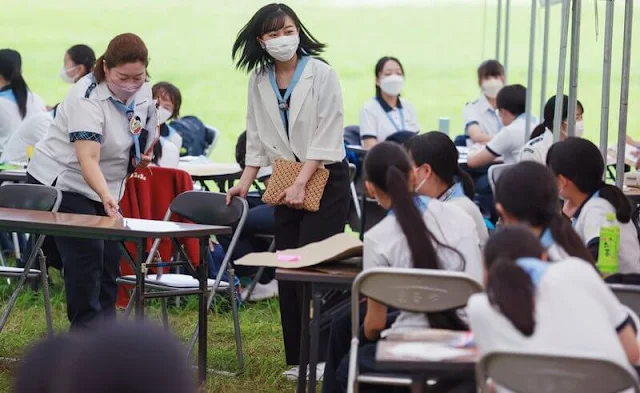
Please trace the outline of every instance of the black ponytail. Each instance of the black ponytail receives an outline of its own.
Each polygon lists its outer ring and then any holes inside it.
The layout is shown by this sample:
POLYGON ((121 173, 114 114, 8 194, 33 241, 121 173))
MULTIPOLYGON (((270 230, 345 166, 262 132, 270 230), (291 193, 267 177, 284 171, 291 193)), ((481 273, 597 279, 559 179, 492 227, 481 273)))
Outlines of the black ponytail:
POLYGON ((0 49, 0 74, 10 85, 10 87, 15 97, 21 118, 25 119, 27 112, 28 87, 21 73, 21 58, 19 52, 9 49, 0 49))
POLYGON ((539 241, 527 227, 519 225, 515 225, 501 228, 490 237, 483 251, 486 268, 488 272, 486 289, 490 303, 498 308, 501 313, 510 320, 513 325, 525 336, 531 336, 535 328, 534 309, 535 289, 530 277, 523 269, 516 265, 515 261, 520 258, 540 258, 544 251, 539 241))
MULTIPOLYGON (((531 134, 530 139, 533 139, 541 135, 548 129, 555 133, 554 127, 555 115, 556 96, 552 96, 546 103, 543 110, 543 122, 534 128, 533 132, 531 134)), ((562 112, 562 121, 566 121, 568 117, 568 111, 569 101, 568 96, 564 95, 563 97, 562 112)), ((578 99, 577 103, 577 107, 581 109, 584 113, 584 108, 581 102, 578 99)))
POLYGON ((615 208, 617 220, 622 223, 628 223, 631 219, 633 212, 631 204, 622 191, 617 187, 605 184, 602 180, 605 168, 605 164, 598 147, 588 140, 580 138, 567 138, 566 140, 552 145, 547 156, 547 164, 556 175, 562 175, 573 183, 582 192, 590 196, 598 192, 600 197, 608 201, 615 208))
MULTIPOLYGON (((462 270, 464 270, 464 257, 456 250, 439 242, 427 227, 422 214, 414 202, 414 194, 410 192, 409 176, 412 168, 408 155, 399 145, 391 142, 382 142, 370 150, 365 159, 364 166, 367 180, 384 192, 391 198, 394 215, 406 238, 411 255, 413 267, 420 269, 440 269, 440 261, 434 243, 441 247, 449 248, 458 254, 463 262, 462 270)), ((429 313, 427 316, 432 327, 456 329, 467 329, 466 324, 458 318, 454 310, 438 313, 429 313)))
POLYGON ((460 168, 458 164, 459 154, 455 145, 447 135, 438 131, 433 131, 412 137, 407 143, 407 149, 416 166, 427 164, 431 167, 432 171, 446 184, 450 187, 454 185, 457 181, 461 182, 465 195, 469 198, 473 200, 475 196, 475 190, 473 181, 469 175, 460 168))
POLYGON ((534 128, 530 136, 530 140, 532 140, 542 135, 543 135, 547 128, 545 124, 546 123, 541 123, 534 128))
POLYGON ((544 230, 548 228, 551 232, 555 242, 560 246, 570 255, 584 260, 594 264, 594 260, 580 238, 571 225, 562 215, 558 203, 559 192, 556 181, 551 171, 546 167, 536 162, 530 161, 523 161, 513 166, 503 173, 496 184, 495 201, 509 214, 524 224, 544 230))

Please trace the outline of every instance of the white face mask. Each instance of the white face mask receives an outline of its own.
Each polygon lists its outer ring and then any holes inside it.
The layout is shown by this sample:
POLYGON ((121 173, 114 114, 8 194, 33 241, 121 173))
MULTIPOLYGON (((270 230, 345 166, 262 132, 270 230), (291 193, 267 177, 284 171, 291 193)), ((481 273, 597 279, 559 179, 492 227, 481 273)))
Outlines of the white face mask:
POLYGON ((157 116, 159 124, 163 124, 164 123, 172 117, 172 112, 161 106, 160 106, 157 111, 157 116))
POLYGON ((483 81, 481 86, 484 94, 488 97, 493 99, 496 98, 500 90, 503 88, 504 84, 501 79, 495 78, 491 78, 483 81))
POLYGON ((381 79, 379 84, 382 91, 387 94, 394 96, 396 96, 400 94, 403 88, 404 78, 402 75, 393 74, 393 75, 386 76, 381 79))
POLYGON ((300 42, 299 35, 282 36, 265 41, 264 42, 264 47, 268 54, 276 60, 278 61, 285 62, 291 60, 296 53, 300 42))
POLYGON ((575 125, 575 136, 578 137, 582 137, 584 134, 584 124, 583 120, 579 120, 581 121, 577 121, 575 125))
POLYGON ((68 72, 73 70, 74 69, 78 66, 74 66, 69 68, 65 68, 63 67, 60 71, 60 76, 62 80, 66 83, 70 84, 74 84, 75 82, 75 76, 71 78, 68 74, 68 72))

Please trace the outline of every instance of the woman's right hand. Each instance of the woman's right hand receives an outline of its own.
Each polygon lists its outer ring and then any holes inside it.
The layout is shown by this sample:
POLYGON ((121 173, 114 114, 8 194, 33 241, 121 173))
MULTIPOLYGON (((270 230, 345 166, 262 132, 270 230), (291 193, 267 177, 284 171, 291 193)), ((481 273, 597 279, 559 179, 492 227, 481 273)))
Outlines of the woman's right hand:
POLYGON ((117 202, 110 193, 105 195, 105 196, 101 197, 104 209, 106 214, 110 217, 121 218, 120 210, 117 202))
POLYGON ((250 186, 245 185, 240 182, 227 191, 226 198, 226 205, 230 205, 233 197, 238 196, 245 199, 249 191, 250 186))

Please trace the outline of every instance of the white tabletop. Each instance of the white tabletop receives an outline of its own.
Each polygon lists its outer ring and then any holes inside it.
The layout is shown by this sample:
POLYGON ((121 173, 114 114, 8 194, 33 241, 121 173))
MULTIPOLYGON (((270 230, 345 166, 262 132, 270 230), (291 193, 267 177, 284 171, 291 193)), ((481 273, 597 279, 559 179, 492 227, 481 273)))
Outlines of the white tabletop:
POLYGON ((241 170, 240 166, 236 163, 216 163, 209 161, 205 158, 193 158, 185 160, 181 158, 178 168, 187 172, 192 176, 196 177, 217 176, 232 175, 240 172, 241 170))

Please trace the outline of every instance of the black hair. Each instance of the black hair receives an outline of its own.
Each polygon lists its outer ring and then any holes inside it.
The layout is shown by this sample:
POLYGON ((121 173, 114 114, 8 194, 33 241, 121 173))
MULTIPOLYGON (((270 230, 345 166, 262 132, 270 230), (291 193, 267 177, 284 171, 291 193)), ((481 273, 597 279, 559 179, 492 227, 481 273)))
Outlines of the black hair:
MULTIPOLYGON (((397 63, 399 65, 403 75, 405 74, 405 72, 402 64, 396 57, 388 56, 384 56, 378 60, 375 67, 374 72, 376 79, 380 76, 379 75, 382 71, 385 65, 388 61, 393 61, 397 63)), ((380 87, 376 84, 375 89, 376 93, 376 97, 381 95, 381 91, 380 87)))
POLYGON ((570 255, 595 264, 594 260, 584 244, 567 219, 561 214, 558 202, 558 189, 556 180, 551 171, 543 165, 533 161, 523 161, 504 171, 498 180, 495 189, 495 202, 501 205, 506 212, 524 224, 550 230, 554 241, 570 255))
POLYGON ((169 82, 161 82, 155 83, 152 87, 152 96, 156 99, 161 95, 166 94, 173 105, 174 109, 172 113, 171 118, 175 118, 179 117, 182 103, 182 98, 180 90, 176 86, 169 82))
POLYGON ((260 44, 257 39, 267 33, 281 29, 285 24, 285 20, 287 16, 293 20, 298 30, 300 42, 297 54, 299 56, 303 55, 316 56, 323 52, 326 45, 317 41, 314 37, 302 23, 292 9, 283 3, 273 3, 261 7, 245 26, 241 29, 233 46, 232 51, 232 57, 236 63, 236 68, 242 70, 250 72, 257 68, 265 70, 274 64, 274 60, 260 44))
POLYGON ((247 133, 245 129, 239 136, 236 143, 235 150, 235 157, 236 161, 241 168, 241 169, 245 169, 246 143, 247 145, 247 133))
MULTIPOLYGON (((546 103, 543 110, 543 115, 544 117, 542 123, 541 123, 535 127, 531 134, 530 139, 533 139, 541 135, 548 129, 555 133, 554 126, 555 114, 556 96, 552 96, 546 103)), ((562 109, 562 120, 566 121, 568 117, 568 96, 564 94, 562 109)), ((581 102, 578 99, 577 103, 577 107, 584 113, 584 108, 581 102)))
POLYGON ((547 155, 547 165, 555 175, 562 175, 573 183, 581 192, 590 196, 599 191, 599 196, 609 202, 615 208, 617 220, 622 223, 627 223, 631 220, 633 209, 628 199, 618 187, 607 184, 602 180, 605 168, 605 163, 598 147, 587 139, 572 137, 552 145, 547 155))
POLYGON ((487 60, 480 64, 477 70, 478 82, 487 77, 499 77, 504 76, 504 67, 499 61, 495 60, 487 60))
POLYGON ((0 74, 10 85, 9 87, 12 91, 15 97, 21 118, 25 119, 27 112, 28 88, 27 84, 22 75, 21 70, 22 63, 20 53, 11 49, 0 49, 0 74))
POLYGON ((526 112, 526 88, 518 84, 514 85, 508 85, 501 89, 497 96, 496 101, 497 108, 506 110, 515 116, 518 116, 526 112))
POLYGON ((85 67, 85 75, 92 72, 96 62, 96 57, 94 51, 88 46, 83 44, 79 44, 73 46, 67 50, 67 53, 75 65, 81 65, 85 67))
POLYGON ((458 179, 462 184, 463 189, 466 196, 473 200, 475 196, 475 193, 473 181, 469 175, 461 169, 458 163, 459 154, 455 145, 447 135, 438 131, 432 131, 425 134, 413 136, 407 143, 407 148, 412 159, 417 166, 428 164, 436 175, 445 183, 450 187, 454 185, 458 179))
POLYGON ((528 228, 521 226, 510 226, 499 230, 490 237, 484 249, 484 255, 485 267, 488 273, 486 287, 489 302, 494 306, 525 336, 531 336, 535 328, 535 287, 528 273, 516 264, 517 259, 527 257, 540 258, 544 251, 539 241, 528 228))
MULTIPOLYGON (((420 269, 440 269, 440 262, 434 243, 441 247, 449 248, 457 253, 465 264, 464 258, 458 251, 439 242, 426 225, 422 214, 414 203, 414 194, 409 191, 409 183, 412 167, 408 154, 400 145, 390 142, 382 142, 373 147, 366 156, 364 163, 366 179, 389 196, 391 200, 395 217, 407 241, 412 258, 413 267, 420 269)), ((459 319, 454 311, 447 311, 440 313, 431 313, 427 315, 431 327, 445 327, 461 329, 467 325, 459 319)))

